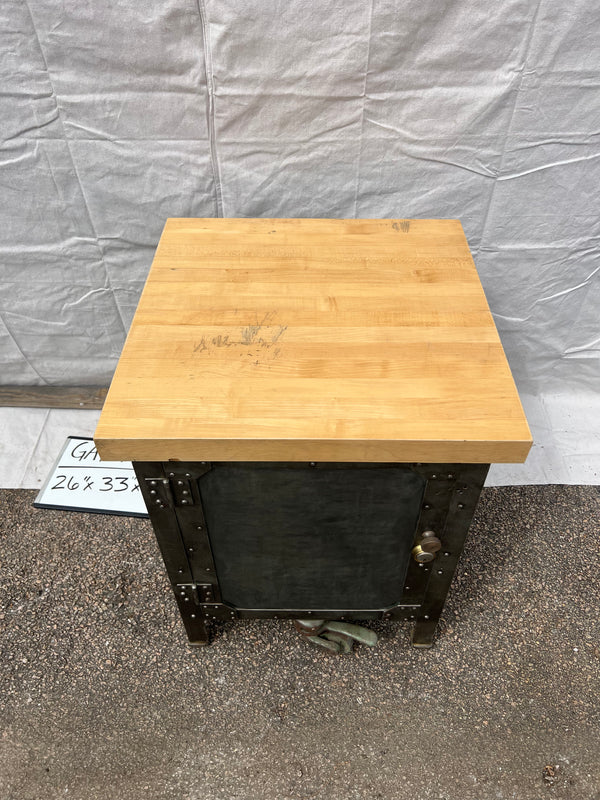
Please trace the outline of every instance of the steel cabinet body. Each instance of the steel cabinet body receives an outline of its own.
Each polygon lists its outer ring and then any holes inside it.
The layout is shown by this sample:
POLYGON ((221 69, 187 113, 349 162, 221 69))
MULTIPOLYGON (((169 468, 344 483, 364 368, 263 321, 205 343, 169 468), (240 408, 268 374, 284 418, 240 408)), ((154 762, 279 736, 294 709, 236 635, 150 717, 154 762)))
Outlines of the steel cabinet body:
POLYGON ((528 426, 460 224, 449 220, 168 220, 96 431, 95 440, 102 458, 133 460, 190 641, 206 644, 211 620, 250 617, 415 620, 414 644, 429 647, 490 461, 524 461, 531 443, 528 426))

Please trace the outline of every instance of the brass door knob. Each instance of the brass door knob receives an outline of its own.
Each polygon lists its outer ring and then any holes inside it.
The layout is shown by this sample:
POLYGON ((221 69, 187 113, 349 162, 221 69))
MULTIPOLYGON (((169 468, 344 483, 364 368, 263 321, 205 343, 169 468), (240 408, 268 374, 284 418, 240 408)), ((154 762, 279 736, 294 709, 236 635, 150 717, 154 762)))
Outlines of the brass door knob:
POLYGON ((435 559, 437 551, 441 550, 441 541, 433 531, 427 530, 422 533, 420 542, 413 548, 412 553, 414 559, 419 563, 427 563, 432 561, 435 559))

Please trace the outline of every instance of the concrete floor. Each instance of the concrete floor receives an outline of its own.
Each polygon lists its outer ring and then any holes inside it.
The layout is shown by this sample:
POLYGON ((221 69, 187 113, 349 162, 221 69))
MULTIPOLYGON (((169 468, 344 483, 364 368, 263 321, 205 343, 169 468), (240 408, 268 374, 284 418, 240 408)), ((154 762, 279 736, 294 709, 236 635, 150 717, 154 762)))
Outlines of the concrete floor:
POLYGON ((283 621, 246 622, 221 626, 212 648, 188 649, 148 521, 32 509, 33 490, 1 490, 0 672, 0 799, 55 798, 129 800, 255 800, 326 800, 475 800, 564 798, 570 800, 600 800, 600 547, 600 492, 595 487, 521 487, 485 489, 470 542, 444 613, 440 635, 432 651, 411 650, 408 625, 374 623, 381 640, 376 650, 358 649, 350 656, 334 657, 313 650, 283 621))

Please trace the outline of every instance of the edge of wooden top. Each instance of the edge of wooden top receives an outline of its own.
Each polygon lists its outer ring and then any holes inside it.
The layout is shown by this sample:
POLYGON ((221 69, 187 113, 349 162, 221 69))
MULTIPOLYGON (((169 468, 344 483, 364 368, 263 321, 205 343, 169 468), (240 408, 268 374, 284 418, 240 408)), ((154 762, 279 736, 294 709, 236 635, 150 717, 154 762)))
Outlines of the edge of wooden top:
MULTIPOLYGON (((365 227, 370 225, 373 229, 391 227, 396 231, 400 231, 404 233, 415 233, 414 229, 425 228, 433 224, 438 227, 458 228, 464 236, 464 230, 460 219, 454 218, 406 218, 402 217, 378 218, 347 218, 313 217, 283 218, 271 217, 168 217, 161 233, 161 238, 172 230, 185 230, 224 229, 239 226, 246 228, 249 233, 252 228, 260 229, 273 227, 278 224, 293 227, 303 227, 307 226, 327 228, 365 227)), ((468 250, 468 244, 465 236, 465 243, 468 250)))
POLYGON ((396 440, 270 439, 210 439, 172 439, 158 440, 136 439, 108 439, 101 434, 94 439, 100 458, 108 461, 207 461, 306 462, 423 463, 524 463, 532 445, 532 439, 501 441, 396 440))
POLYGON ((412 222, 419 224, 432 222, 453 224, 457 223, 462 227, 461 219, 444 217, 417 218, 395 217, 362 217, 350 218, 328 217, 293 217, 289 218, 281 217, 167 217, 164 228, 173 224, 180 226, 193 226, 198 223, 208 223, 218 225, 231 224, 239 222, 262 223, 266 226, 272 223, 284 223, 299 224, 316 222, 321 223, 347 224, 362 223, 390 223, 403 221, 412 222))

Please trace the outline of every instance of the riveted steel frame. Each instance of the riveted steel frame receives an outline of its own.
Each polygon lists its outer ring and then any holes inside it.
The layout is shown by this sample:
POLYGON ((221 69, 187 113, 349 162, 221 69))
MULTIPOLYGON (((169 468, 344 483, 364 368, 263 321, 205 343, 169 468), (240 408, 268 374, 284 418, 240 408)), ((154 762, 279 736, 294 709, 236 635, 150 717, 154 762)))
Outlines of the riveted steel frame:
POLYGON ((456 466, 454 470, 455 479, 448 495, 449 504, 445 508, 445 518, 440 533, 442 548, 438 558, 430 564, 431 570, 427 588, 419 608, 412 634, 412 643, 415 647, 428 648, 432 645, 438 622, 460 558, 489 468, 489 464, 462 464, 456 466))
POLYGON ((214 465, 207 462, 135 462, 134 466, 181 615, 191 644, 207 644, 209 640, 209 624, 214 620, 230 621, 239 618, 257 618, 374 619, 415 621, 412 639, 413 645, 424 648, 431 646, 437 625, 469 528, 489 466, 485 464, 389 464, 289 462, 284 463, 262 462, 242 463, 257 469, 276 466, 292 469, 404 468, 420 474, 426 481, 413 543, 418 543, 424 530, 434 530, 441 540, 442 548, 435 561, 421 565, 410 558, 402 595, 392 607, 371 609, 259 608, 239 608, 223 603, 201 500, 199 481, 214 465))

